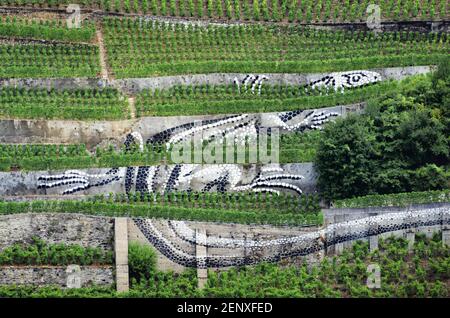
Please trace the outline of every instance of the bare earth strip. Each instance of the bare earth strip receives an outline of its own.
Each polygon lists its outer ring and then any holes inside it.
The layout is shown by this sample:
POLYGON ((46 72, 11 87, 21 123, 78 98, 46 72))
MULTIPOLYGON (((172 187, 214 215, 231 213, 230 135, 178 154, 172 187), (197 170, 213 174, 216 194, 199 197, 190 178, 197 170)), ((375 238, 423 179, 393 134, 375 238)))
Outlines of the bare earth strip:
POLYGON ((131 119, 135 119, 136 117, 136 111, 135 102, 135 98, 134 96, 130 96, 128 99, 129 107, 130 111, 130 115, 131 119))
POLYGON ((100 60, 101 72, 101 78, 104 80, 110 80, 107 67, 106 55, 106 51, 104 45, 103 36, 101 28, 97 28, 96 33, 99 49, 100 60))

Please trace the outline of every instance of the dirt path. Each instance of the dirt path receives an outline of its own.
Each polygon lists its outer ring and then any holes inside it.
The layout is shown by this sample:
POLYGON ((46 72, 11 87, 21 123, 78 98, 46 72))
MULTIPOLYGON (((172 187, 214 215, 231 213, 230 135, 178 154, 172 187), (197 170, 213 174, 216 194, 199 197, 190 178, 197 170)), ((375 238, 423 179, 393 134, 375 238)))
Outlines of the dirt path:
POLYGON ((110 80, 109 74, 108 72, 106 52, 104 45, 102 30, 100 26, 98 26, 96 32, 97 40, 99 48, 100 61, 101 71, 101 78, 105 80, 110 80))
POLYGON ((130 110, 130 115, 131 119, 135 119, 136 117, 136 111, 135 102, 135 98, 134 96, 130 96, 128 99, 129 106, 130 110))

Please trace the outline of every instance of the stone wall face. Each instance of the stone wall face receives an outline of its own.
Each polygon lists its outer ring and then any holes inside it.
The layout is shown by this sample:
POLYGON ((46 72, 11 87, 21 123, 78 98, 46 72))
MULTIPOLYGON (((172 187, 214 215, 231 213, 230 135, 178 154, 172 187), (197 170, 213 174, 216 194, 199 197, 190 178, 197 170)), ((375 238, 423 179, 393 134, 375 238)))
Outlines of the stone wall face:
MULTIPOLYGON (((0 215, 0 251, 16 243, 26 244, 31 243, 33 238, 39 238, 50 244, 63 243, 69 245, 73 244, 85 247, 95 247, 111 251, 113 250, 114 236, 114 219, 110 218, 89 216, 78 214, 48 213, 32 213, 28 214, 0 215)), ((85 287, 94 285, 103 286, 115 284, 114 269, 112 265, 98 266, 24 266, 0 266, 0 285, 35 285, 39 286, 50 285, 73 288, 85 287)))
POLYGON ((114 224, 112 218, 95 217, 76 214, 49 213, 43 214, 17 214, 0 216, 0 250, 15 243, 30 243, 33 237, 37 237, 51 244, 56 243, 75 244, 87 247, 98 247, 107 250, 113 250, 112 246, 114 237, 114 224))
MULTIPOLYGON (((63 287, 68 287, 68 278, 69 274, 65 271, 67 267, 59 266, 23 267, 17 267, 10 266, 6 267, 0 267, 0 286, 5 285, 33 285, 38 286, 55 285, 63 287)), ((80 282, 80 287, 97 286, 108 286, 114 284, 113 268, 110 266, 99 267, 89 266, 81 266, 81 270, 79 274, 80 282)))

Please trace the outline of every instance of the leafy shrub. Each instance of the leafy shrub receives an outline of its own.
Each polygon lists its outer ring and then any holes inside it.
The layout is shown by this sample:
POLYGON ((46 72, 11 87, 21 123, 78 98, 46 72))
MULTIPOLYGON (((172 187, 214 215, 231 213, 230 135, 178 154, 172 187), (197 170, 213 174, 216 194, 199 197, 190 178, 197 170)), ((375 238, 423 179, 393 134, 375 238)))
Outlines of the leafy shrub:
POLYGON ((112 252, 95 247, 84 247, 77 245, 67 245, 62 243, 58 244, 49 244, 38 238, 33 238, 31 244, 21 244, 17 243, 11 246, 4 248, 0 253, 0 265, 60 265, 77 264, 87 266, 85 265, 102 264, 113 264, 113 259, 112 252))
POLYGON ((130 279, 135 279, 133 280, 139 281, 142 279, 148 279, 151 275, 155 273, 156 269, 156 254, 153 248, 148 245, 141 244, 136 242, 130 242, 128 250, 128 257, 129 271, 130 279))
POLYGON ((450 202, 450 190, 443 190, 441 191, 436 191, 414 192, 379 195, 371 195, 341 200, 337 200, 333 202, 333 206, 337 208, 358 208, 363 207, 386 206, 407 206, 413 204, 435 203, 440 202, 450 202))

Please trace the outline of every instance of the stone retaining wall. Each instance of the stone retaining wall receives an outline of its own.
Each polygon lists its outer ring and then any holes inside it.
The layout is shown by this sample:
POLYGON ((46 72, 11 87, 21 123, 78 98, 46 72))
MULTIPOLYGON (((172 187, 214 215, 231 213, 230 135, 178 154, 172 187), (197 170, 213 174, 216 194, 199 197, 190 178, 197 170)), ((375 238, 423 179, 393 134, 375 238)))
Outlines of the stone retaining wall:
POLYGON ((80 245, 88 248, 88 246, 101 248, 105 250, 112 250, 114 237, 114 223, 111 218, 90 216, 74 214, 50 213, 47 214, 35 213, 29 214, 18 214, 4 215, 0 216, 0 250, 15 243, 30 243, 33 237, 37 237, 51 244, 57 243, 74 244, 80 245))
MULTIPOLYGON (((5 285, 26 285, 43 286, 54 285, 62 287, 71 287, 70 279, 73 274, 67 272, 67 267, 59 266, 44 266, 36 267, 26 266, 22 267, 14 266, 8 266, 6 267, 0 267, 0 286, 5 285)), ((114 284, 113 266, 81 266, 78 275, 75 279, 79 278, 79 287, 100 286, 109 286, 114 284)))

